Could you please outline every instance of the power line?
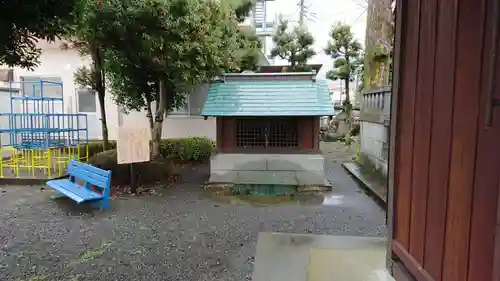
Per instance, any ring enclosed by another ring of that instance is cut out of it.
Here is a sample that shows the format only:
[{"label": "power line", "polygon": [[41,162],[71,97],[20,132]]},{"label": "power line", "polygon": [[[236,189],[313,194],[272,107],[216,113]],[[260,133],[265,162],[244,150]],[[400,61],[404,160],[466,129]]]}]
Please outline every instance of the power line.
[{"label": "power line", "polygon": [[365,8],[361,14],[360,12],[360,15],[355,19],[353,23],[350,24],[350,26],[352,26],[356,24],[367,11],[367,8]]},{"label": "power line", "polygon": [[[296,5],[298,6],[297,10],[299,17],[298,21],[292,19],[292,22],[296,22],[300,25],[304,25],[306,20],[314,22],[321,19],[326,18],[330,18],[333,16],[339,16],[345,14],[345,12],[338,12],[334,13],[328,12],[328,14],[323,13],[326,11],[321,10],[319,14],[315,12],[311,12],[311,4],[307,5],[306,1],[312,1],[310,0],[299,0]],[[362,4],[355,0],[351,0],[353,4],[358,7],[363,8],[363,11],[359,14],[351,25],[353,25],[357,23],[367,11],[368,7],[368,0],[358,0],[367,4]]]},{"label": "power line", "polygon": [[362,4],[355,0],[353,0],[354,4],[358,6],[363,8],[367,8],[368,6],[368,0],[363,0],[361,1],[365,3],[362,3]]},{"label": "power line", "polygon": [[304,24],[304,20],[314,21],[318,19],[318,17],[316,13],[314,12],[310,12],[311,5],[307,5],[305,2],[305,0],[299,0],[299,1],[297,4],[299,12],[299,18],[298,22],[300,26],[303,26]]}]

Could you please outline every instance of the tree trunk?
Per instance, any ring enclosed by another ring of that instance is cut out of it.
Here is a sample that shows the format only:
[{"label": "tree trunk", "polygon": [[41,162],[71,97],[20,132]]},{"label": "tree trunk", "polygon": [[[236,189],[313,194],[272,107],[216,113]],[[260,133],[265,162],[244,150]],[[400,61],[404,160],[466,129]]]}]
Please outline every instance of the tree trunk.
[{"label": "tree trunk", "polygon": [[345,96],[346,94],[345,101],[346,101],[350,103],[350,93],[349,89],[350,83],[350,77],[351,76],[347,77],[348,78],[344,80],[345,84]]},{"label": "tree trunk", "polygon": [[345,81],[345,89],[346,97],[343,103],[343,108],[345,116],[344,123],[345,121],[346,127],[346,131],[345,135],[344,140],[347,145],[351,145],[351,139],[350,135],[352,128],[352,104],[350,100],[350,93],[349,89],[350,81],[350,77],[349,77],[343,81]]},{"label": "tree trunk", "polygon": [[103,150],[105,151],[109,149],[110,149],[107,124],[106,118],[105,97],[105,89],[103,86],[102,88],[98,90],[98,96],[101,115],[100,119],[101,119],[102,132],[103,140]]},{"label": "tree trunk", "polygon": [[[152,102],[150,97],[146,95],[146,105],[147,113],[146,118],[147,116],[148,120],[150,130],[150,134],[152,137],[154,126],[154,122],[151,104]],[[150,140],[149,145],[149,149],[150,157],[152,154],[152,143]]]},{"label": "tree trunk", "polygon": [[151,104],[152,102],[150,97],[146,96],[146,106],[147,112],[146,116],[148,119],[150,129],[152,132],[154,125],[154,121],[152,112],[152,108]]},{"label": "tree trunk", "polygon": [[290,56],[290,68],[291,68],[290,72],[294,72],[296,71],[295,67],[296,69],[296,62],[295,53],[292,52]]},{"label": "tree trunk", "polygon": [[[156,82],[155,85],[155,113],[159,110],[160,102],[159,98],[160,96],[160,91],[159,82]],[[151,133],[153,131],[154,121],[154,119],[150,120],[153,122],[151,129]],[[153,115],[152,116],[153,118]]]},{"label": "tree trunk", "polygon": [[103,66],[103,56],[100,48],[97,47],[92,48],[91,56],[93,61],[94,67],[96,74],[96,88],[98,96],[101,117],[100,118],[101,122],[103,145],[103,150],[105,151],[109,149],[109,141],[107,123],[106,117],[105,98],[105,76]]},{"label": "tree trunk", "polygon": [[161,77],[159,80],[159,93],[158,98],[156,102],[157,103],[154,122],[152,132],[152,153],[151,155],[153,160],[161,157],[161,153],[160,146],[162,131],[163,122],[167,105],[167,84],[166,77]]}]

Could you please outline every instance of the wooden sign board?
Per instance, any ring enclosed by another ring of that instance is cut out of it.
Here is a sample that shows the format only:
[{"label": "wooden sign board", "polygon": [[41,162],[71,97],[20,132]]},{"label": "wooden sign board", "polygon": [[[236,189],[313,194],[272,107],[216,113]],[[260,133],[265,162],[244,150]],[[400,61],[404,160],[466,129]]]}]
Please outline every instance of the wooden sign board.
[{"label": "wooden sign board", "polygon": [[150,144],[151,134],[149,128],[141,127],[134,127],[130,128],[124,127],[119,127],[118,133],[117,150],[117,164],[125,164],[143,162],[150,162]]}]

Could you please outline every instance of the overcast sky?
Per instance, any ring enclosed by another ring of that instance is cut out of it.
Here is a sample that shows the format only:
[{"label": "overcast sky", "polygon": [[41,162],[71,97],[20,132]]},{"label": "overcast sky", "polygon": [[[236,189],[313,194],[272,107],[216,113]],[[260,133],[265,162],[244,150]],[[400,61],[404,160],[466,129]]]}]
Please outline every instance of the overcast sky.
[{"label": "overcast sky", "polygon": [[[305,3],[308,8],[309,18],[305,21],[309,30],[313,35],[315,40],[314,48],[318,54],[309,63],[320,63],[324,65],[317,78],[323,78],[326,72],[331,68],[332,64],[331,58],[322,52],[327,44],[330,30],[333,24],[340,21],[351,25],[356,38],[363,44],[365,39],[366,13],[367,0],[305,0]],[[275,14],[280,14],[290,21],[297,21],[299,17],[299,9],[297,5],[299,0],[275,0],[275,2],[269,5],[268,15]]]}]

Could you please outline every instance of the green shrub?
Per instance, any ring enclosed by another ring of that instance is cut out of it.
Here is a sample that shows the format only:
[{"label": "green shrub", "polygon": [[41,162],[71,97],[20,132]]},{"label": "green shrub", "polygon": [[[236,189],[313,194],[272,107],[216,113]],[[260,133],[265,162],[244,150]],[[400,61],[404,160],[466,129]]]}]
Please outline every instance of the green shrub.
[{"label": "green shrub", "polygon": [[88,163],[99,168],[107,170],[113,170],[117,164],[117,153],[116,149],[111,149],[113,150],[110,150],[98,152],[93,155],[89,157],[89,159]]},{"label": "green shrub", "polygon": [[197,163],[202,162],[206,160],[211,156],[215,149],[215,145],[213,141],[208,138],[204,137],[191,137],[189,138],[165,139],[161,141],[160,147],[161,153],[165,158]]},{"label": "green shrub", "polygon": [[[130,164],[117,164],[117,153],[116,148],[102,152],[100,152],[90,157],[88,163],[96,167],[106,170],[112,170],[112,180],[113,184],[130,184]],[[151,161],[153,162],[134,163],[134,170],[137,176],[137,184],[145,184],[165,180],[169,178],[171,174],[171,164],[167,161]]]},{"label": "green shrub", "polygon": [[[90,141],[88,144],[88,154],[89,158],[101,152],[103,152],[103,145],[102,141]],[[116,147],[116,141],[109,141],[109,149],[115,149]],[[83,148],[81,151],[82,156],[84,156],[86,152],[85,151]]]},{"label": "green shrub", "polygon": [[[167,159],[178,160],[186,162],[200,163],[210,158],[215,149],[215,145],[213,141],[205,137],[190,137],[188,138],[166,139],[161,140],[160,147],[160,151],[163,157]],[[103,146],[101,141],[93,141],[88,143],[89,158],[102,152],[103,152]],[[116,141],[110,141],[110,150],[116,149]],[[85,150],[81,149],[81,156],[85,156]]]}]

